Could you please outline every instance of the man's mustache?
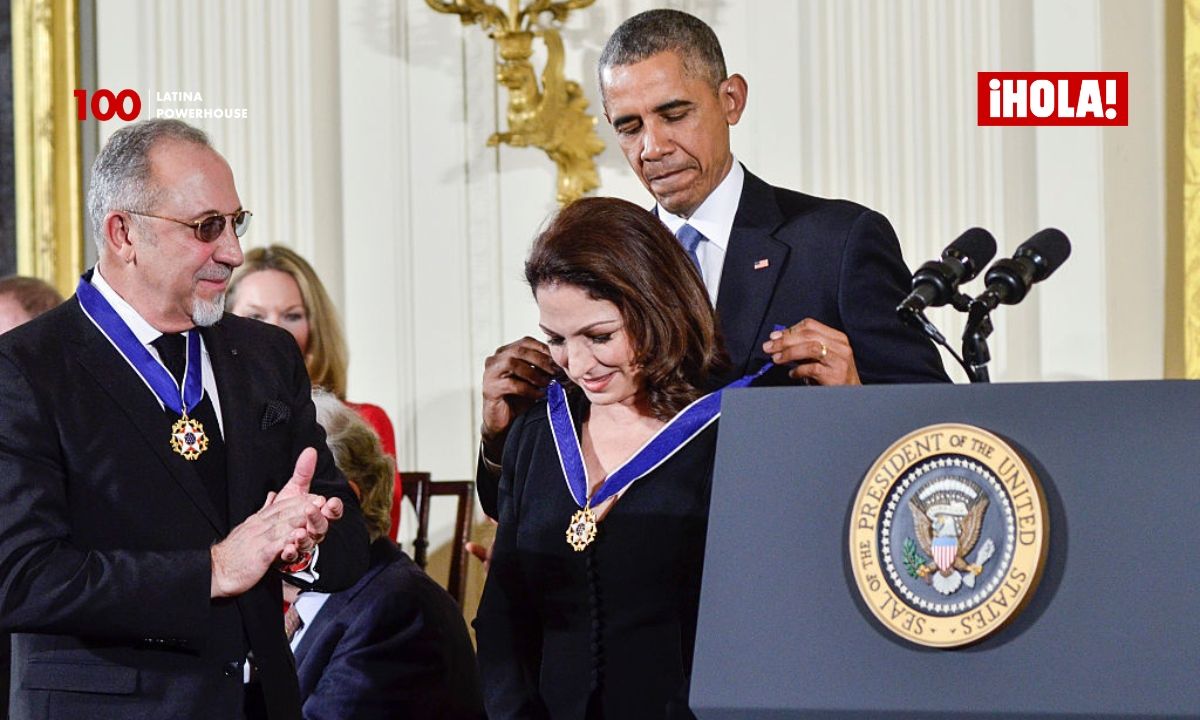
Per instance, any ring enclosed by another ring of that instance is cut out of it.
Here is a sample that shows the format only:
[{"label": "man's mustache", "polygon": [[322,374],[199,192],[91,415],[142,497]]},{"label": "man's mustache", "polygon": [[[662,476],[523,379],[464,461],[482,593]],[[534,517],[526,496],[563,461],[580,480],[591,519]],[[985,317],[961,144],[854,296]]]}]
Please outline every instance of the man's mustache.
[{"label": "man's mustache", "polygon": [[196,276],[196,280],[221,281],[226,281],[232,276],[232,269],[228,266],[219,264],[211,267],[202,269]]}]

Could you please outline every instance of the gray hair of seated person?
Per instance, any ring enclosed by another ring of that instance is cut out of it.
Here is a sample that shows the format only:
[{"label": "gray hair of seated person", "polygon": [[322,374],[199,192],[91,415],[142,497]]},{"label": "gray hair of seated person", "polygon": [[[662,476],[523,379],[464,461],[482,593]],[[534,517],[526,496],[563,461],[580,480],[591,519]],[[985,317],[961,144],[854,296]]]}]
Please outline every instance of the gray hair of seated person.
[{"label": "gray hair of seated person", "polygon": [[[93,163],[87,195],[87,210],[97,248],[102,253],[104,248],[103,219],[109,212],[117,210],[146,212],[152,210],[157,200],[160,189],[154,186],[150,154],[155,145],[162,140],[174,140],[193,143],[212,150],[212,146],[206,133],[177,119],[151,119],[131,124],[116,131],[109,139]],[[142,222],[135,216],[134,222]]]},{"label": "gray hair of seated person", "polygon": [[656,9],[640,13],[625,20],[608,39],[598,62],[599,84],[603,96],[604,86],[603,72],[605,68],[633,64],[663,52],[675,52],[685,60],[685,66],[709,83],[715,90],[727,77],[725,61],[719,40],[712,28],[695,16],[674,9]]},{"label": "gray hair of seated person", "polygon": [[393,501],[395,469],[394,460],[384,453],[379,437],[357,412],[348,407],[333,394],[321,388],[313,388],[313,399],[316,410],[316,419],[326,432],[326,441],[337,466],[356,490],[371,542],[389,534],[391,522],[390,512]]}]

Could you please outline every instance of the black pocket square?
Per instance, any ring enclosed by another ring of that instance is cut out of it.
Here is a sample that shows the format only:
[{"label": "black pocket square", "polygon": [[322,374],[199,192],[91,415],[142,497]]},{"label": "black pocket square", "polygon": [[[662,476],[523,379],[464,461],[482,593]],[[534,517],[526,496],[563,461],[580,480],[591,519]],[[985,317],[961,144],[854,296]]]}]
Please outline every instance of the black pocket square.
[{"label": "black pocket square", "polygon": [[265,430],[277,424],[287,422],[290,418],[291,413],[290,408],[286,403],[276,400],[267,402],[261,422],[261,429]]}]

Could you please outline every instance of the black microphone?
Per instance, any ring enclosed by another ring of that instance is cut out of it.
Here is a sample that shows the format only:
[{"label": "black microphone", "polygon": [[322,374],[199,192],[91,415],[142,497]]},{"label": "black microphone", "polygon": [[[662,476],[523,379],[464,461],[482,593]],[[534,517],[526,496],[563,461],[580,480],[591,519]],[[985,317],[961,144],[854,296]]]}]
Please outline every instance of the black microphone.
[{"label": "black microphone", "polygon": [[953,300],[961,283],[969,281],[977,276],[996,253],[996,242],[991,233],[982,228],[974,227],[965,231],[942,252],[940,260],[927,262],[913,274],[912,291],[896,309],[900,317],[910,322],[917,319],[916,315],[928,307],[942,306]]},{"label": "black microphone", "polygon": [[1031,286],[1049,277],[1070,256],[1071,246],[1065,234],[1053,227],[1039,231],[1018,247],[1011,259],[1002,259],[993,264],[985,274],[986,290],[974,302],[982,305],[989,310],[1000,304],[1017,304],[1025,298]]}]

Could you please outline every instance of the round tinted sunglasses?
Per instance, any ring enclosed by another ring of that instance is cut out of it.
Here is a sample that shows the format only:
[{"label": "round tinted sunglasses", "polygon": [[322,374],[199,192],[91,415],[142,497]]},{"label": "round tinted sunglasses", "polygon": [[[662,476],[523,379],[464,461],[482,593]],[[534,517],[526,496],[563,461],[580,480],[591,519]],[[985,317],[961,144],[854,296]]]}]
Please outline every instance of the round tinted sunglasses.
[{"label": "round tinted sunglasses", "polygon": [[225,230],[227,217],[231,219],[234,233],[236,237],[242,237],[248,228],[253,213],[244,209],[230,213],[210,215],[200,220],[190,222],[153,214],[135,211],[124,211],[131,214],[165,220],[192,227],[196,238],[202,242],[209,243],[218,239]]}]

